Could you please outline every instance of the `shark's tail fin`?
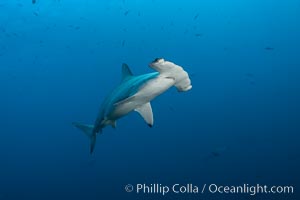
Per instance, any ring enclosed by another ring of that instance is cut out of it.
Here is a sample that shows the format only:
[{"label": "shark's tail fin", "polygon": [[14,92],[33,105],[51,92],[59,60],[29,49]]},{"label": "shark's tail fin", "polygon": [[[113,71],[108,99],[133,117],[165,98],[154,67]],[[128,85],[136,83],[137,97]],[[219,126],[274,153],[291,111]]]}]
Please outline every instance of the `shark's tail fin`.
[{"label": "shark's tail fin", "polygon": [[159,59],[155,59],[150,65],[150,67],[158,71],[162,77],[163,76],[172,78],[175,80],[175,84],[174,85],[178,90],[179,91],[187,91],[191,89],[192,88],[191,81],[188,74],[182,67],[175,64],[171,62],[165,60],[161,58],[157,58]]},{"label": "shark's tail fin", "polygon": [[91,142],[90,147],[90,153],[92,154],[94,150],[96,142],[96,132],[94,132],[94,127],[93,125],[89,125],[76,122],[71,123],[76,127],[81,130],[89,137]]}]

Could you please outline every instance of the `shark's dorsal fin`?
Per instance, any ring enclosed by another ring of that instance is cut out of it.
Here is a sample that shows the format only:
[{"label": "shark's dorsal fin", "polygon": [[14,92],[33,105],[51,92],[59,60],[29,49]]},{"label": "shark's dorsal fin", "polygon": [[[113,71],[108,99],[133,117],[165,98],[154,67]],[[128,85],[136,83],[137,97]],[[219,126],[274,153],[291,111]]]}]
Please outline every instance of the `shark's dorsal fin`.
[{"label": "shark's dorsal fin", "polygon": [[124,63],[122,65],[122,80],[124,80],[128,78],[129,77],[133,76],[133,75],[128,65]]},{"label": "shark's dorsal fin", "polygon": [[139,113],[150,127],[154,126],[153,125],[153,115],[152,108],[150,102],[147,103],[135,109],[135,111]]}]

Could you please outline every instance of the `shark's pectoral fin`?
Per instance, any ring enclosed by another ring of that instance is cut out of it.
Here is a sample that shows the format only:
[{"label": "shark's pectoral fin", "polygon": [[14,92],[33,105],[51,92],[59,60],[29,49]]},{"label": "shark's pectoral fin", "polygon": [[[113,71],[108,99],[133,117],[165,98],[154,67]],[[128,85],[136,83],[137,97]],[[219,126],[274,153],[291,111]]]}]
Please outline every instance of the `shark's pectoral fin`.
[{"label": "shark's pectoral fin", "polygon": [[150,127],[154,126],[153,125],[154,120],[153,119],[153,115],[152,108],[150,102],[147,103],[135,109],[135,111],[139,113]]}]

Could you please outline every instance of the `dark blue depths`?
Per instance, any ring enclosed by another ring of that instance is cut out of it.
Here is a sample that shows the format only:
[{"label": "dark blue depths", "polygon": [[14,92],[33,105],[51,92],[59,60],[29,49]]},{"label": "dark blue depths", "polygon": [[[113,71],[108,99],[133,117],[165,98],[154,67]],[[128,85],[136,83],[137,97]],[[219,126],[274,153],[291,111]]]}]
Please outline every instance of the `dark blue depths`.
[{"label": "dark blue depths", "polygon": [[[200,185],[213,183],[221,185],[261,184],[265,185],[294,185],[295,194],[257,195],[252,199],[299,199],[300,138],[299,134],[300,66],[299,52],[300,42],[300,1],[259,0],[229,1],[214,0],[210,1],[201,0],[171,1],[146,0],[142,1],[123,0],[0,0],[0,196],[0,200],[23,199],[173,199],[249,199],[250,195],[216,194],[189,194],[173,195],[125,193],[124,185],[138,183],[171,185],[176,183]],[[162,57],[183,66],[191,75],[193,89],[186,93],[179,93],[173,88],[152,102],[155,124],[150,129],[137,113],[132,113],[118,121],[116,130],[109,127],[103,130],[103,134],[98,136],[94,154],[89,156],[89,142],[87,137],[71,125],[73,121],[93,123],[103,99],[121,80],[121,63],[126,62],[135,75],[153,72],[147,65],[157,57]]]}]

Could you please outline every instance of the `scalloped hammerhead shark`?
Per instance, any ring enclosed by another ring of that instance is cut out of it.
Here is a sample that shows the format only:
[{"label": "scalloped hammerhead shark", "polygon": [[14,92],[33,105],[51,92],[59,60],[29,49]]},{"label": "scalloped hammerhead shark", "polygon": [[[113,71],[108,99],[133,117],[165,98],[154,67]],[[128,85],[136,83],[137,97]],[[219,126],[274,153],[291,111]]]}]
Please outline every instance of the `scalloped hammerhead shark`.
[{"label": "scalloped hammerhead shark", "polygon": [[192,88],[191,81],[187,72],[181,67],[171,62],[165,60],[161,58],[157,58],[148,65],[158,72],[154,72],[140,75],[137,76],[133,75],[127,64],[122,64],[122,82],[104,99],[97,117],[93,125],[84,124],[73,121],[73,125],[81,130],[89,137],[91,142],[90,147],[90,154],[94,151],[97,133],[102,133],[102,129],[108,125],[110,125],[115,128],[116,126],[116,121],[120,118],[126,115],[132,111],[138,112],[148,125],[152,127],[154,122],[152,110],[150,102],[155,98],[173,86],[175,86],[179,92],[184,92],[189,90]]}]

